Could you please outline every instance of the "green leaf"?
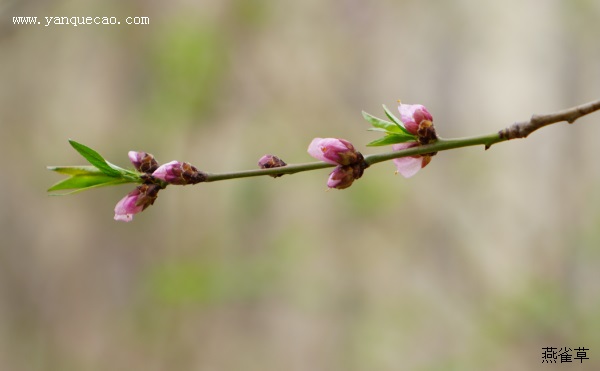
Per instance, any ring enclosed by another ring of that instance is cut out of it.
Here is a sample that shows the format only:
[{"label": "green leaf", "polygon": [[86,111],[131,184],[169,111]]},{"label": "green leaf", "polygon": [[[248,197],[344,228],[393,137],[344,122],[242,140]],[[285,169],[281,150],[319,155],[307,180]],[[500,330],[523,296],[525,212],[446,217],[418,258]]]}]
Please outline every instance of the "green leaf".
[{"label": "green leaf", "polygon": [[366,121],[376,128],[382,129],[386,132],[391,134],[394,133],[404,133],[405,129],[401,128],[396,124],[380,119],[371,115],[364,111],[363,110],[362,114]]},{"label": "green leaf", "polygon": [[55,184],[47,190],[49,192],[53,192],[63,190],[74,189],[74,191],[62,194],[63,195],[79,192],[89,189],[105,186],[109,186],[127,183],[131,181],[123,178],[116,178],[108,176],[104,174],[96,175],[82,175],[74,175]]},{"label": "green leaf", "polygon": [[122,177],[122,169],[109,163],[97,152],[90,148],[84,145],[73,140],[69,140],[69,142],[74,149],[80,154],[91,164],[97,168],[103,173],[111,177]]},{"label": "green leaf", "polygon": [[384,129],[380,128],[370,128],[366,130],[369,131],[378,132],[382,132],[388,134],[390,133]]},{"label": "green leaf", "polygon": [[373,141],[367,144],[367,146],[382,146],[413,141],[415,141],[415,137],[411,135],[408,136],[403,134],[388,134],[388,135]]},{"label": "green leaf", "polygon": [[408,132],[403,123],[391,113],[385,105],[382,105],[385,113],[387,117],[397,125],[404,133],[412,135],[412,134]]},{"label": "green leaf", "polygon": [[70,175],[70,177],[58,182],[48,189],[48,192],[60,191],[63,190],[74,189],[74,191],[60,194],[61,195],[71,194],[85,190],[105,186],[109,186],[127,183],[138,183],[140,180],[139,176],[135,177],[129,176],[123,176],[115,177],[107,175],[94,166],[50,166],[46,169],[63,174]]},{"label": "green leaf", "polygon": [[105,174],[93,166],[48,166],[47,169],[51,171],[54,171],[58,173],[69,175],[79,175],[83,174],[87,175],[98,174]]}]

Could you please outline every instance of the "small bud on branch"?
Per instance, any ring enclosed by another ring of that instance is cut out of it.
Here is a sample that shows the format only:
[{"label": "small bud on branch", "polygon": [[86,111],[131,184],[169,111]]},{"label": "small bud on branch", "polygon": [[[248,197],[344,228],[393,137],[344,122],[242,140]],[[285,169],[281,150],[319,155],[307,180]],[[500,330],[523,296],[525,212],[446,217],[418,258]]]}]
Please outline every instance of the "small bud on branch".
[{"label": "small bud on branch", "polygon": [[[260,158],[258,162],[258,166],[262,169],[268,169],[282,167],[287,165],[285,162],[278,157],[273,155],[264,155],[264,156]],[[279,177],[283,175],[284,174],[276,174],[272,175],[269,176],[273,177]]]}]

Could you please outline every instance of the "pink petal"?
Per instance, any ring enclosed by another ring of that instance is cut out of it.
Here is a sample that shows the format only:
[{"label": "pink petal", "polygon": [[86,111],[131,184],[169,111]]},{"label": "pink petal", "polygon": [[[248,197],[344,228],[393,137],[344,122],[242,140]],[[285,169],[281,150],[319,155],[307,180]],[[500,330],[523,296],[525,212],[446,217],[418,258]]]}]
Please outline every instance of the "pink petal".
[{"label": "pink petal", "polygon": [[181,166],[181,164],[177,161],[171,161],[171,162],[163,164],[156,170],[152,173],[152,177],[153,176],[164,181],[170,181],[166,178],[172,176],[172,169],[175,167]]},{"label": "pink petal", "polygon": [[119,221],[128,222],[132,221],[133,217],[133,215],[131,214],[115,214],[114,219],[114,220]]},{"label": "pink petal", "polygon": [[333,160],[326,157],[325,155],[326,147],[331,146],[333,141],[337,140],[333,138],[314,138],[310,144],[308,148],[308,153],[313,157],[324,162],[332,164],[337,164],[337,162]]},{"label": "pink petal", "polygon": [[114,211],[115,213],[114,219],[120,221],[130,222],[133,218],[133,215],[142,211],[144,207],[140,206],[135,206],[139,196],[139,190],[136,189],[128,194],[119,201],[115,207]]},{"label": "pink petal", "polygon": [[422,168],[423,158],[421,157],[415,157],[409,156],[411,157],[405,157],[394,159],[393,161],[397,168],[398,173],[399,173],[406,178],[412,177],[414,175]]},{"label": "pink petal", "polygon": [[128,156],[132,164],[136,165],[137,164],[140,162],[140,157],[137,151],[129,151],[128,154]]},{"label": "pink petal", "polygon": [[400,115],[400,120],[404,123],[410,122],[414,122],[413,116],[416,109],[417,109],[416,105],[404,104],[399,104],[398,108]]},{"label": "pink petal", "polygon": [[355,180],[353,174],[353,169],[349,166],[337,166],[330,174],[327,185],[330,188],[344,189],[350,187],[354,180]]},{"label": "pink petal", "polygon": [[[423,158],[420,156],[410,156],[394,159],[393,161],[397,168],[397,171],[406,178],[412,177],[414,175],[422,168],[423,162]],[[397,151],[410,148],[419,145],[415,142],[407,142],[403,143],[394,144],[391,148],[395,151]]]},{"label": "pink petal", "polygon": [[411,133],[416,135],[420,125],[423,120],[433,121],[433,119],[431,115],[428,111],[423,105],[417,104],[412,105],[410,104],[399,104],[398,108],[400,115],[400,119],[404,125],[407,130]]}]

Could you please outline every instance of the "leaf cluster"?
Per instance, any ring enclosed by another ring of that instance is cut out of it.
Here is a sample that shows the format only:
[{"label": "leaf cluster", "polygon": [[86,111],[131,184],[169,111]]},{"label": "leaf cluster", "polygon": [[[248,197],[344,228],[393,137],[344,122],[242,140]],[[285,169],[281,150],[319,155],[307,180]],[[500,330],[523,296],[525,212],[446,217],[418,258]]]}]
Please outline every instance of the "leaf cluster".
[{"label": "leaf cluster", "polygon": [[415,135],[411,134],[404,126],[403,123],[390,112],[384,104],[383,106],[384,112],[391,122],[375,117],[364,111],[362,113],[364,119],[370,123],[374,127],[367,130],[385,133],[384,136],[367,144],[367,146],[382,146],[413,141],[417,139]]},{"label": "leaf cluster", "polygon": [[73,191],[57,194],[64,195],[71,194],[90,189],[127,183],[141,183],[142,181],[140,173],[124,169],[107,161],[96,151],[84,145],[73,140],[68,141],[74,149],[89,162],[93,166],[50,166],[46,169],[70,176],[68,178],[60,181],[49,188],[47,192],[52,192],[68,190],[73,190]]}]

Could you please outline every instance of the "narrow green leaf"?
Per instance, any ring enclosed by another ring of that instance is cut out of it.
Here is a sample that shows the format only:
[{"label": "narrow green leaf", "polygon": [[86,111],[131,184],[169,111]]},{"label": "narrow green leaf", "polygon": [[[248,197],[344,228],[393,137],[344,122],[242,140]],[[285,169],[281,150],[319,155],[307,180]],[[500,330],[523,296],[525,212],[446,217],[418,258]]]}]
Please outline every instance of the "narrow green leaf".
[{"label": "narrow green leaf", "polygon": [[63,174],[70,175],[82,175],[105,174],[93,166],[48,166],[47,169],[53,171]]},{"label": "narrow green leaf", "polygon": [[385,134],[390,133],[386,130],[381,128],[370,128],[368,129],[367,130],[367,131],[380,132],[387,133]]},{"label": "narrow green leaf", "polygon": [[[123,184],[128,182],[128,181],[124,179],[120,179],[110,178],[113,180],[103,183],[96,184],[72,190],[73,191],[62,193],[54,193],[49,195],[52,196],[62,196],[69,195],[81,192],[87,190],[93,189],[106,186],[111,186]],[[58,189],[56,190],[51,190],[54,191],[61,190],[63,189]],[[71,188],[64,188],[67,189],[73,189]],[[50,191],[51,189],[47,190]]]},{"label": "narrow green leaf", "polygon": [[[47,169],[59,173],[73,176],[78,175],[91,175],[98,176],[96,175],[108,176],[94,166],[48,166]],[[142,176],[143,175],[137,172],[119,168],[120,167],[114,166],[118,169],[121,169],[119,178],[126,182],[131,182],[136,183],[141,182]],[[114,179],[118,177],[110,177]],[[113,165],[109,163],[109,165]]]},{"label": "narrow green leaf", "polygon": [[122,178],[116,178],[112,177],[102,174],[98,175],[74,175],[55,184],[48,189],[49,192],[68,189],[73,189],[88,188],[93,186],[104,185],[110,185],[121,184],[130,182],[129,180]]},{"label": "narrow green leaf", "polygon": [[404,124],[396,117],[391,113],[385,105],[382,105],[385,113],[387,117],[397,125],[404,133],[412,135],[413,134],[410,134],[404,126]]},{"label": "narrow green leaf", "polygon": [[85,158],[91,164],[97,168],[103,173],[109,176],[114,177],[121,177],[122,173],[118,170],[113,168],[99,153],[88,147],[84,145],[73,140],[69,140],[69,142],[75,150]]},{"label": "narrow green leaf", "polygon": [[366,121],[367,121],[376,128],[384,129],[386,132],[393,133],[403,133],[403,130],[395,124],[378,118],[371,115],[364,111],[363,110],[362,114]]},{"label": "narrow green leaf", "polygon": [[409,136],[402,134],[390,134],[383,137],[373,141],[367,144],[367,146],[382,146],[413,141],[415,140],[414,136]]},{"label": "narrow green leaf", "polygon": [[124,173],[136,174],[130,171],[120,167],[108,161],[105,162],[111,167],[111,168],[120,172],[122,176]]}]

